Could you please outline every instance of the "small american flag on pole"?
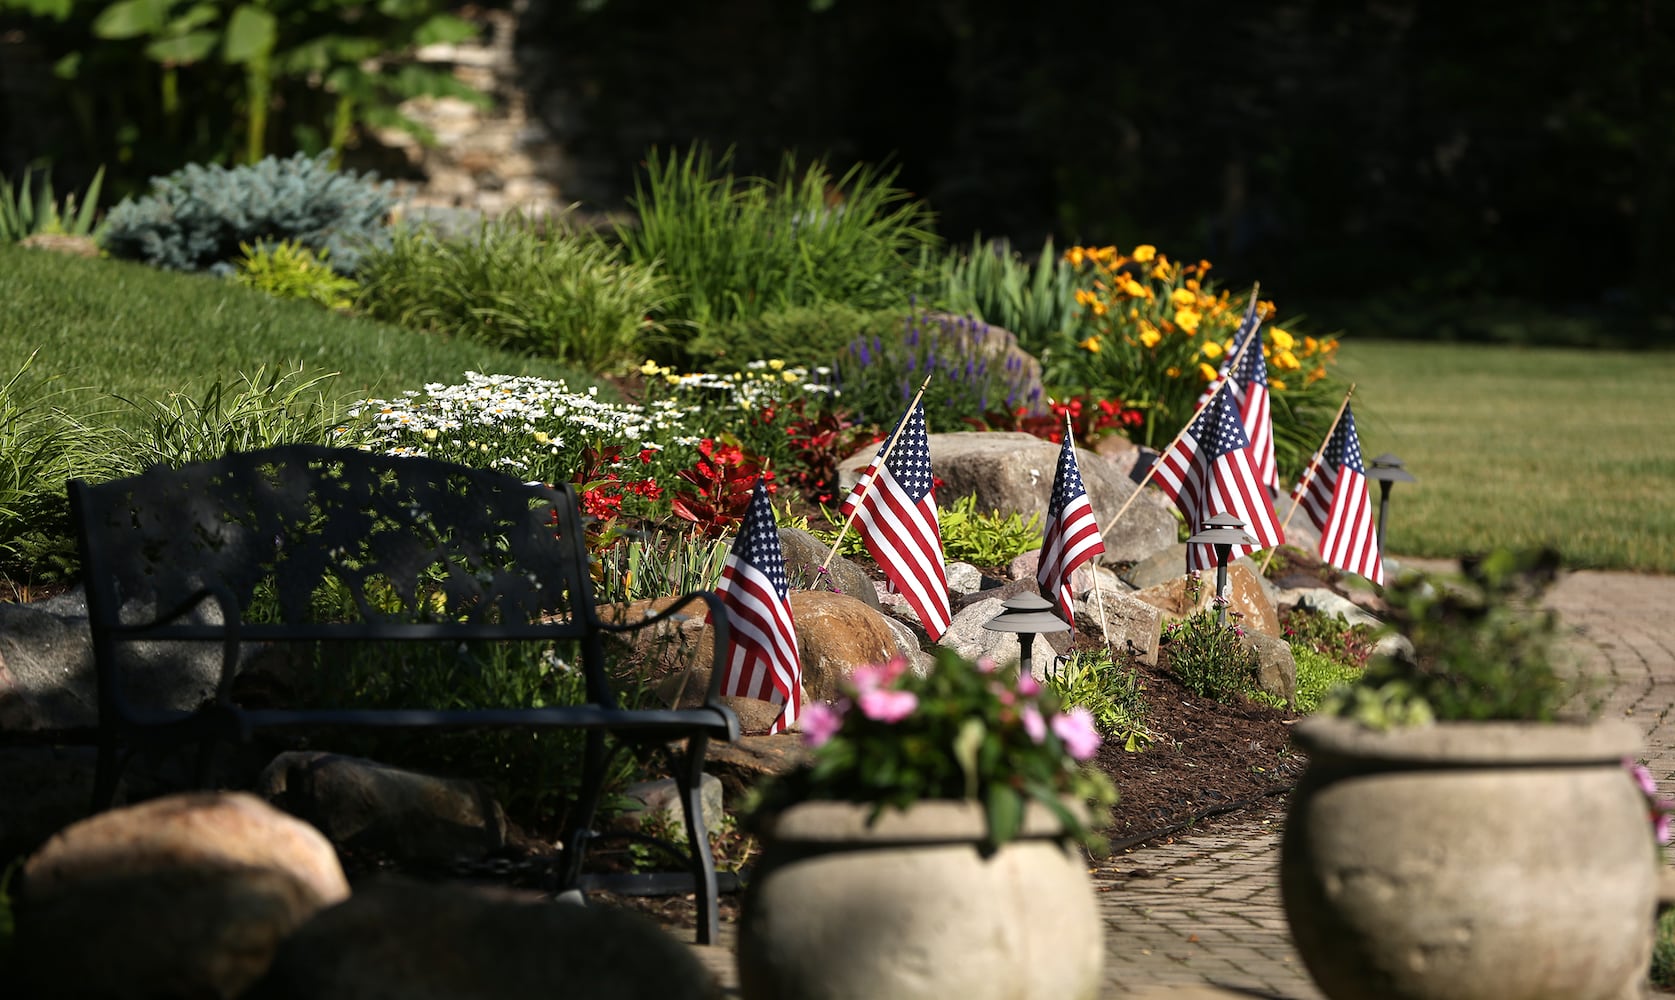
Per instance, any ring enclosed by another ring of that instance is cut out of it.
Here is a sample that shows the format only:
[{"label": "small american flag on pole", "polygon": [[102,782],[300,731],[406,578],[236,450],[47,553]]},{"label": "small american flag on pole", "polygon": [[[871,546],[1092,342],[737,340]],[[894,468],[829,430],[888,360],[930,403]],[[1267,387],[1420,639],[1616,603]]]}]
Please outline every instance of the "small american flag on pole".
[{"label": "small american flag on pole", "polygon": [[721,581],[716,590],[727,612],[732,637],[724,666],[721,694],[759,699],[783,706],[770,731],[780,733],[797,720],[800,713],[802,684],[799,652],[789,600],[789,586],[773,510],[762,481],[758,479],[741,530],[724,564]]},{"label": "small american flag on pole", "polygon": [[1043,594],[1056,599],[1063,620],[1075,626],[1071,580],[1074,569],[1106,550],[1079,470],[1071,436],[1067,433],[1062,444],[1048,508],[1043,542],[1037,574],[1037,580]]},{"label": "small american flag on pole", "polygon": [[855,527],[875,561],[917,614],[932,641],[939,639],[952,620],[945,572],[923,405],[917,403],[905,418],[893,448],[864,474],[845,506],[855,510]]},{"label": "small american flag on pole", "polygon": [[1234,352],[1222,366],[1219,379],[1213,382],[1200,399],[1200,406],[1221,384],[1222,380],[1230,380],[1228,391],[1233,394],[1250,446],[1253,466],[1259,481],[1276,496],[1280,489],[1275,458],[1268,375],[1260,334],[1260,313],[1254,296],[1234,339]]},{"label": "small american flag on pole", "polygon": [[[1254,546],[1234,546],[1233,557],[1280,544],[1284,537],[1267,490],[1258,480],[1249,453],[1249,440],[1225,389],[1214,394],[1175,443],[1157,462],[1156,482],[1177,505],[1191,530],[1197,530],[1210,515],[1224,512],[1239,517],[1259,543]],[[1216,564],[1213,545],[1189,545],[1188,568],[1195,570],[1213,568]]]},{"label": "small american flag on pole", "polygon": [[1383,584],[1382,563],[1372,516],[1372,507],[1363,458],[1352,410],[1347,405],[1333,433],[1313,464],[1314,472],[1296,500],[1321,532],[1320,554],[1323,561],[1345,571],[1359,574],[1376,584]]}]

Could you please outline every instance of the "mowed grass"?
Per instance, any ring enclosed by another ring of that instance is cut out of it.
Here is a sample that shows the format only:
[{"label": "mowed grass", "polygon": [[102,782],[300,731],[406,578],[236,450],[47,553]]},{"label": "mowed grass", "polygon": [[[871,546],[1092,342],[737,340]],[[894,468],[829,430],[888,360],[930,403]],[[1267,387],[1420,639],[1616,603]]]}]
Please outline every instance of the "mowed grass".
[{"label": "mowed grass", "polygon": [[563,378],[577,388],[594,383],[592,376],[557,364],[484,346],[474,342],[332,313],[309,303],[279,300],[220,278],[163,272],[140,264],[102,259],[90,260],[0,244],[0,381],[14,373],[38,350],[29,375],[53,380],[55,405],[85,416],[102,413],[122,423],[138,417],[111,397],[163,399],[176,391],[199,395],[217,380],[231,387],[243,375],[301,369],[310,374],[337,372],[325,392],[340,401],[394,394],[432,382],[457,383],[466,370]]},{"label": "mowed grass", "polygon": [[1386,547],[1395,554],[1449,558],[1498,546],[1554,545],[1572,566],[1675,573],[1675,357],[1675,353],[1364,341],[1348,338],[1342,346],[1339,372],[1357,385],[1353,404],[1366,460],[1387,451],[1400,457],[1418,482],[1395,484],[1390,495]]}]

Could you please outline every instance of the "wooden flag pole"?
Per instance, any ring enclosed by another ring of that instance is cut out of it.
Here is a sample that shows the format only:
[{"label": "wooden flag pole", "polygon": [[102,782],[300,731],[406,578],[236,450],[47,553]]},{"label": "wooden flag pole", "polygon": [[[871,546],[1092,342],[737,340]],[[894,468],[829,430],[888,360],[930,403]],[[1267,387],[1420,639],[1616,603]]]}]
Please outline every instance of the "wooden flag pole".
[{"label": "wooden flag pole", "polygon": [[[1151,481],[1163,456],[1167,455],[1188,431],[1199,413],[1231,382],[1231,376],[1244,352],[1260,338],[1253,334],[1242,344],[1237,345],[1227,367],[1229,377],[1222,378],[1215,391],[1194,409],[1192,416],[1167,446],[1158,453],[1158,459],[1153,462],[1131,496],[1126,500],[1112,520],[1101,533],[1101,538],[1105,538],[1138,496],[1143,488]],[[1252,305],[1256,302],[1260,284],[1254,283],[1251,295]]]},{"label": "wooden flag pole", "polygon": [[[1293,504],[1281,526],[1281,537],[1284,538],[1285,530],[1300,504],[1300,498],[1311,481],[1326,447],[1329,443],[1349,403],[1356,386],[1353,382],[1347,392],[1327,432],[1322,446],[1311,458],[1310,464],[1293,492]],[[1278,547],[1269,550],[1260,568],[1260,572],[1265,575]]]},{"label": "wooden flag pole", "polygon": [[862,484],[862,489],[836,537],[828,554],[818,570],[817,575],[825,574],[847,531],[858,514],[866,494],[892,452],[929,383],[931,375],[927,374],[899,424],[885,448],[879,455],[874,466],[875,474],[873,478]]}]

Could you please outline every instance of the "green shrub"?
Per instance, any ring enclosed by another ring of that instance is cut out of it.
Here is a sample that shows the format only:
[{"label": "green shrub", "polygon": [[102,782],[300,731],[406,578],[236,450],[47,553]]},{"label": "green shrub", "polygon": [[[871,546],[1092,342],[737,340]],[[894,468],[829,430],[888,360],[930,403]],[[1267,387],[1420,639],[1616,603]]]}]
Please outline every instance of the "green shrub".
[{"label": "green shrub", "polygon": [[276,297],[309,301],[334,310],[345,311],[351,308],[358,285],[354,279],[337,273],[324,263],[329,251],[322,251],[319,255],[291,239],[257,247],[241,243],[242,256],[236,263],[237,270],[234,281]]},{"label": "green shrub", "polygon": [[710,539],[696,533],[649,532],[637,537],[630,537],[598,553],[598,600],[603,604],[628,603],[639,600],[683,594],[702,589],[713,589],[720,580],[723,567],[732,545],[732,539]]},{"label": "green shrub", "polygon": [[474,238],[449,240],[421,228],[398,227],[389,246],[368,256],[359,274],[362,288],[357,305],[368,314],[413,329],[465,336],[500,348],[553,359],[597,371],[610,371],[645,356],[645,341],[661,328],[649,317],[667,302],[668,283],[651,264],[624,263],[616,251],[592,235],[562,229],[546,232],[536,221],[513,216],[482,225]]},{"label": "green shrub", "polygon": [[1022,345],[1046,346],[1055,337],[1076,342],[1081,324],[1075,294],[1077,284],[1075,271],[1056,251],[1050,236],[1033,264],[1003,242],[993,243],[977,238],[968,250],[950,254],[942,260],[936,297],[952,312],[974,314],[988,323],[1012,331]]},{"label": "green shrub", "polygon": [[85,194],[78,200],[75,194],[67,195],[61,206],[54,196],[49,173],[42,173],[38,190],[32,191],[32,168],[26,168],[15,188],[8,179],[0,176],[0,242],[15,242],[33,234],[54,233],[82,236],[97,236],[99,231],[95,224],[95,214],[104,171],[102,166],[94,175]]},{"label": "green shrub", "polygon": [[1330,616],[1314,611],[1298,608],[1284,610],[1280,615],[1282,635],[1294,649],[1309,649],[1339,663],[1357,668],[1364,667],[1370,655],[1376,638],[1375,629],[1367,624],[1350,624],[1342,613]]},{"label": "green shrub", "polygon": [[1232,619],[1224,624],[1218,623],[1215,609],[1207,608],[1181,620],[1169,623],[1164,629],[1162,643],[1170,669],[1188,690],[1199,696],[1222,702],[1235,702],[1250,695],[1253,690],[1258,663],[1255,651],[1241,640],[1240,631]]},{"label": "green shrub", "polygon": [[927,428],[932,433],[967,430],[984,424],[985,414],[998,408],[1011,412],[1021,406],[1031,413],[1044,412],[1046,402],[1038,374],[1022,355],[1003,353],[1004,342],[998,331],[977,319],[916,310],[899,318],[897,328],[853,341],[837,356],[835,380],[840,404],[864,420],[892,427],[923,385]]},{"label": "green shrub", "polygon": [[1144,686],[1137,671],[1130,665],[1121,665],[1114,662],[1108,649],[1074,651],[1048,679],[1047,686],[1056,694],[1065,709],[1081,706],[1089,710],[1100,733],[1110,741],[1121,742],[1126,750],[1132,752],[1143,750],[1152,737],[1145,725],[1147,707],[1143,694]]},{"label": "green shrub", "polygon": [[[922,253],[936,242],[927,208],[893,184],[894,173],[858,165],[835,177],[821,161],[801,168],[787,155],[775,180],[733,175],[730,152],[718,158],[696,144],[684,156],[651,151],[630,203],[638,218],[617,227],[616,234],[631,261],[647,265],[660,263],[676,284],[668,320],[700,332],[788,308],[834,301],[862,311],[901,305],[918,282]],[[667,360],[686,363],[681,344],[673,344]]]},{"label": "green shrub", "polygon": [[192,164],[167,176],[152,179],[152,193],[137,199],[124,199],[107,216],[103,245],[113,256],[142,261],[167,270],[230,272],[241,245],[291,239],[317,253],[328,251],[333,269],[353,274],[365,250],[388,242],[387,217],[395,203],[390,182],[377,183],[374,176],[332,170],[329,150],[312,159],[300,153],[283,160],[270,156],[253,165],[230,168]]}]

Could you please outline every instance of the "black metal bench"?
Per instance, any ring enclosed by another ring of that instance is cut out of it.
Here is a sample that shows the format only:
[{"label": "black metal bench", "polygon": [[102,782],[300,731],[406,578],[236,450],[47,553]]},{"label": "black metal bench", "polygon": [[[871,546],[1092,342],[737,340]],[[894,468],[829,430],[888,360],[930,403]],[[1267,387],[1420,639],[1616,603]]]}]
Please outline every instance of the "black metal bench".
[{"label": "black metal bench", "polygon": [[[715,664],[727,643],[726,617],[712,592],[687,594],[658,614],[623,625],[600,620],[595,603],[588,550],[573,491],[425,458],[398,458],[354,450],[298,445],[249,452],[95,485],[72,480],[68,493],[79,537],[97,676],[100,727],[94,809],[108,808],[131,754],[142,749],[198,747],[198,782],[207,784],[215,745],[269,731],[358,730],[567,729],[586,733],[579,790],[566,813],[559,887],[578,886],[610,762],[623,748],[665,761],[679,788],[698,910],[697,939],[709,944],[717,927],[717,878],[700,800],[707,741],[737,739],[739,721],[719,700],[719,671],[712,671],[705,703],[689,709],[623,707],[607,667],[606,634],[633,631],[674,616],[696,601],[708,606],[715,631]],[[455,650],[514,643],[550,643],[576,652],[570,668],[585,672],[585,703],[455,707],[242,707],[233,696],[242,657],[284,649],[330,658],[330,650]],[[216,696],[196,709],[167,711],[132,703],[124,684],[124,653],[137,643],[214,642],[221,648]]]}]

